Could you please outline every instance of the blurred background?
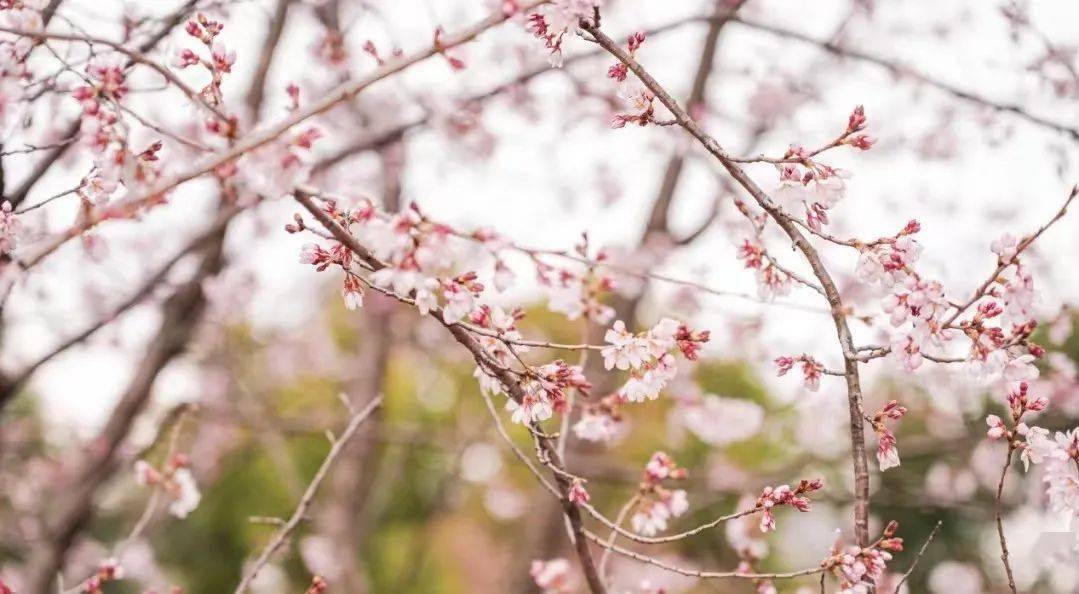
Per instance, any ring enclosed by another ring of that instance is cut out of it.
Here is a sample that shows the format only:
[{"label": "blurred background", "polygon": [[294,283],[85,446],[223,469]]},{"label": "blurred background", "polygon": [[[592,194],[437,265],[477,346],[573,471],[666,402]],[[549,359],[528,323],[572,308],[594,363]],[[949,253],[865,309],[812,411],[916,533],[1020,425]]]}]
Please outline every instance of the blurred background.
[{"label": "blurred background", "polygon": [[[129,469],[138,458],[164,465],[171,442],[190,457],[203,500],[184,521],[160,513],[122,553],[125,578],[106,591],[231,592],[248,562],[292,511],[349,411],[381,393],[386,403],[357,435],[325,484],[298,535],[251,586],[258,593],[302,592],[318,573],[338,592],[537,592],[528,572],[532,559],[571,558],[561,511],[496,434],[472,376],[474,365],[430,319],[369,291],[363,310],[346,311],[335,281],[296,261],[304,238],[282,231],[298,208],[290,199],[266,200],[237,216],[222,236],[220,269],[206,272],[198,252],[165,267],[166,277],[117,317],[112,312],[212,222],[218,193],[212,181],[195,180],[138,222],[103,225],[90,241],[74,242],[18,281],[4,307],[0,370],[21,370],[103,316],[112,322],[35,370],[0,416],[0,579],[16,588],[56,506],[132,384],[164,322],[180,324],[189,336],[156,370],[84,530],[72,542],[65,570],[71,588],[112,553],[139,520],[149,496]],[[316,121],[324,134],[308,157],[312,182],[347,198],[369,197],[391,212],[414,201],[430,216],[466,230],[489,228],[528,248],[569,250],[586,232],[592,252],[604,247],[621,266],[693,282],[712,291],[619,273],[607,301],[629,326],[644,330],[666,315],[713,332],[699,363],[685,368],[659,400],[628,408],[621,437],[607,448],[570,440],[569,469],[588,478],[592,503],[612,517],[633,493],[651,453],[664,450],[688,470],[689,512],[672,529],[687,528],[751,504],[763,487],[819,477],[826,481],[809,514],[779,512],[773,535],[738,521],[648,553],[691,568],[731,570],[746,546],[760,553],[759,571],[814,567],[852,523],[845,387],[839,378],[825,377],[819,392],[807,392],[798,378],[776,378],[773,358],[806,352],[835,369],[842,359],[820,296],[803,289],[764,303],[736,251],[752,231],[733,204],[741,198],[721,171],[676,128],[608,126],[620,103],[605,72],[613,61],[580,39],[567,39],[564,68],[550,69],[543,46],[513,21],[456,51],[464,71],[435,58],[371,88]],[[914,218],[922,224],[920,269],[942,280],[950,295],[967,296],[996,266],[988,244],[1002,234],[1027,234],[1053,216],[1079,177],[1079,77],[1076,56],[1079,4],[1060,2],[822,0],[814,3],[608,0],[602,26],[613,37],[652,30],[637,56],[734,154],[782,154],[792,142],[814,147],[836,137],[854,105],[864,105],[877,145],[867,152],[835,151],[824,162],[851,172],[846,199],[832,212],[831,232],[841,237],[892,235]],[[1004,411],[1003,395],[972,380],[961,365],[926,365],[911,375],[890,359],[865,365],[867,411],[899,398],[911,411],[896,428],[903,465],[882,475],[872,466],[873,533],[895,519],[907,544],[890,569],[903,573],[937,522],[942,526],[907,583],[910,592],[1004,593],[992,508],[1003,445],[985,440],[985,415]],[[301,1],[199,1],[196,8],[225,24],[220,38],[238,57],[223,86],[225,102],[254,127],[286,117],[290,82],[308,102],[339,82],[375,69],[367,42],[385,56],[430,45],[436,27],[455,31],[499,8],[487,0]],[[1065,431],[1079,419],[1079,338],[1071,332],[1079,222],[1066,217],[1024,256],[1039,289],[1037,342],[1049,350],[1031,391],[1052,401],[1038,425]],[[1060,529],[1035,468],[1013,473],[1003,498],[1017,584],[1021,592],[1079,593],[1079,567],[1046,554],[1045,533]],[[158,26],[185,3],[65,0],[50,27],[124,40]],[[524,306],[523,335],[539,340],[600,342],[603,328],[551,312],[530,261],[511,262],[519,283],[496,298],[502,306]],[[45,145],[78,117],[78,103],[59,85],[6,120],[4,146]],[[891,331],[877,296],[855,280],[856,254],[825,246],[824,255],[856,313],[851,323],[859,344],[886,344]],[[753,592],[752,583],[696,580],[615,556],[615,592]],[[152,73],[134,70],[131,109],[179,134],[200,126],[199,116]],[[76,145],[31,188],[26,204],[35,204],[77,185],[93,161],[88,149]],[[26,245],[72,224],[82,208],[72,195],[22,215]],[[31,151],[2,157],[8,196],[42,156]],[[187,285],[202,291],[194,314],[171,319],[167,304]],[[278,40],[259,103],[250,100],[259,57],[270,38]],[[186,146],[165,137],[165,168],[182,172],[195,157]],[[179,26],[147,55],[166,63],[189,39]],[[809,271],[779,234],[767,236],[770,248],[799,273]],[[619,386],[619,379],[592,360],[588,368],[599,397]],[[779,592],[818,592],[818,580],[777,582]],[[775,169],[757,165],[749,171],[766,189],[776,186]],[[135,123],[130,133],[144,145],[162,135]],[[529,437],[515,425],[511,436],[529,453]],[[206,83],[194,72],[182,71],[195,89]],[[737,9],[738,20],[703,19]]]}]

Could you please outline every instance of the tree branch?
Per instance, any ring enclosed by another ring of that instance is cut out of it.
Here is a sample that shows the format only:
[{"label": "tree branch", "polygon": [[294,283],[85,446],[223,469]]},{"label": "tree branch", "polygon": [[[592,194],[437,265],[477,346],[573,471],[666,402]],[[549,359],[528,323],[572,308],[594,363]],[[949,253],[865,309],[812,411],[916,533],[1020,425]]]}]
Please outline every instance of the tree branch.
[{"label": "tree branch", "polygon": [[864,415],[857,356],[849,327],[846,320],[845,309],[835,283],[816,250],[790,219],[754,181],[730,157],[718,142],[704,131],[700,126],[642,66],[616,43],[588,21],[582,21],[581,27],[591,33],[598,44],[626,65],[675,117],[678,124],[703,145],[705,149],[719,161],[737,183],[745,189],[785,232],[809,263],[822,288],[829,303],[845,363],[845,375],[848,391],[852,457],[855,482],[855,532],[859,546],[866,546],[869,540],[868,519],[869,480],[863,421]]}]

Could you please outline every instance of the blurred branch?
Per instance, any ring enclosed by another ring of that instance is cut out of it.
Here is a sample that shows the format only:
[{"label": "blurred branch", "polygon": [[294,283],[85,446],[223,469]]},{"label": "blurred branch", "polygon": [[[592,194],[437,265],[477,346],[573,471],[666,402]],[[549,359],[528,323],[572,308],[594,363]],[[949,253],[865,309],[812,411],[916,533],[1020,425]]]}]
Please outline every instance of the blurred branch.
[{"label": "blurred branch", "polygon": [[[312,168],[312,174],[321,173],[352,156],[373,150],[377,150],[401,139],[410,131],[424,126],[431,122],[433,114],[428,113],[415,120],[372,132],[354,143],[341,148],[315,163]],[[463,98],[459,101],[464,104],[484,103],[499,96],[512,88],[525,84],[543,75],[551,73],[564,73],[569,66],[604,55],[604,51],[593,49],[588,51],[578,52],[566,57],[561,68],[553,68],[546,61],[519,74],[512,79],[497,85],[485,91]],[[683,18],[645,31],[645,35],[650,38],[701,21],[697,18]]]},{"label": "blurred branch", "polygon": [[230,206],[220,213],[212,226],[207,230],[192,240],[167,261],[124,301],[79,333],[70,337],[26,367],[10,376],[0,375],[0,412],[40,367],[71,348],[85,341],[99,330],[117,319],[126,312],[142,302],[160,285],[165,281],[176,264],[214,239],[238,212],[238,208]]},{"label": "blurred branch", "polygon": [[130,431],[135,418],[148,402],[156,379],[160,373],[184,348],[197,327],[197,323],[206,305],[201,286],[203,280],[217,273],[223,264],[223,229],[209,243],[197,272],[166,301],[160,326],[155,336],[145,348],[145,354],[136,368],[134,376],[89,451],[88,459],[71,485],[71,494],[60,502],[58,511],[51,514],[55,519],[43,543],[31,556],[25,590],[29,594],[50,594],[54,577],[62,568],[65,557],[76,536],[93,514],[93,500],[98,489],[114,471],[116,453]]},{"label": "blurred branch", "polygon": [[794,40],[814,46],[838,57],[852,59],[874,65],[887,71],[899,79],[906,78],[936,89],[955,98],[1001,112],[1009,113],[1037,126],[1068,135],[1073,141],[1079,141],[1079,129],[1049,120],[1031,113],[1022,106],[994,100],[933,77],[914,68],[889,59],[858,50],[840,46],[835,42],[817,39],[799,32],[782,28],[739,16],[732,16],[729,20],[739,23],[749,28],[783,38]]},{"label": "blurred branch", "polygon": [[925,553],[928,547],[942,527],[943,521],[938,521],[919,550],[907,571],[903,575],[897,584],[895,589],[894,594],[900,594],[903,585],[908,579]]},{"label": "blurred branch", "polygon": [[341,436],[335,439],[328,454],[309,484],[292,515],[264,548],[256,560],[244,575],[233,594],[243,594],[274,553],[280,548],[302,521],[314,497],[334,462],[366,419],[381,405],[383,397],[380,395],[373,398],[360,412],[353,416]]}]

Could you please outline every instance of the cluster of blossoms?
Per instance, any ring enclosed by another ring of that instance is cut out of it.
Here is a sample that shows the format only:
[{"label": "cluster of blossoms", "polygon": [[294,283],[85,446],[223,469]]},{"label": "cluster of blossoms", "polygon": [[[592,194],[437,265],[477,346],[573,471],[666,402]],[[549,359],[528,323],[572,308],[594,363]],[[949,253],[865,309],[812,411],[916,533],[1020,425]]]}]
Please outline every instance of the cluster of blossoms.
[{"label": "cluster of blossoms", "polygon": [[[235,180],[244,191],[237,193],[230,184],[228,188],[234,195],[237,202],[251,204],[258,196],[275,198],[306,182],[309,177],[312,146],[324,135],[318,127],[308,127],[282,136],[263,147],[248,153],[240,159],[229,162],[215,169],[214,173],[224,181]],[[222,125],[218,119],[212,119],[207,122],[207,129],[212,133],[225,138],[235,133],[235,118]]]},{"label": "cluster of blossoms", "polygon": [[768,259],[766,248],[755,238],[746,238],[739,247],[737,257],[740,260],[744,261],[745,268],[756,270],[758,296],[763,300],[770,300],[790,294],[792,286],[792,280],[790,276],[778,268]]},{"label": "cluster of blossoms", "polygon": [[[0,132],[6,133],[9,125],[16,120],[19,105],[25,97],[25,83],[32,77],[27,64],[27,59],[34,45],[34,41],[29,36],[19,36],[14,38],[0,41]],[[43,2],[33,2],[0,3],[0,24],[17,30],[28,31],[39,31],[43,25],[41,17],[41,6],[33,6]]]},{"label": "cluster of blossoms", "polygon": [[[222,182],[228,198],[236,203],[249,204],[259,197],[276,197],[307,181],[309,170],[309,156],[314,143],[324,135],[318,127],[307,127],[283,134],[260,148],[248,152],[241,158],[229,161],[215,168],[214,173]],[[186,24],[186,32],[205,46],[207,57],[202,57],[192,49],[180,49],[174,59],[173,66],[182,69],[200,65],[210,76],[210,82],[201,89],[199,96],[206,105],[220,107],[223,101],[221,86],[225,76],[231,73],[236,60],[236,53],[225,46],[218,38],[224,26],[200,13]],[[216,111],[205,120],[204,129],[210,140],[231,144],[239,134],[239,118],[234,115],[222,115]],[[298,111],[300,89],[294,83],[286,86],[291,111]]]},{"label": "cluster of blossoms", "polygon": [[[619,83],[617,95],[625,104],[628,112],[613,115],[610,121],[610,127],[617,129],[622,128],[631,123],[644,127],[650,123],[658,123],[655,118],[655,94],[634,76],[629,78],[628,66],[620,61],[608,69],[608,77]],[[639,32],[629,36],[627,40],[627,46],[630,56],[634,56],[645,40],[645,35]]]},{"label": "cluster of blossoms", "polygon": [[917,221],[910,221],[898,234],[859,247],[860,253],[857,269],[858,278],[863,282],[880,285],[887,293],[881,302],[882,308],[889,316],[891,325],[899,329],[891,339],[891,352],[907,371],[913,371],[922,365],[924,348],[928,342],[940,347],[951,336],[943,321],[948,303],[940,282],[925,280],[916,273],[911,265],[919,259],[922,248],[913,235],[922,229]]},{"label": "cluster of blossoms", "polygon": [[[1016,262],[1012,265],[1002,262],[1005,268],[993,281],[987,290],[985,298],[978,304],[972,317],[959,323],[959,329],[972,341],[967,365],[973,374],[986,380],[1001,379],[1012,383],[1033,380],[1040,375],[1034,362],[1045,354],[1045,349],[1029,340],[1038,323],[1032,318],[1031,308],[1034,300],[1033,281],[1027,269]],[[988,321],[998,319],[1000,325],[991,325]]]},{"label": "cluster of blossoms", "polygon": [[[540,285],[548,291],[548,306],[551,311],[565,315],[571,321],[582,317],[600,324],[608,324],[614,315],[614,309],[603,303],[601,298],[614,289],[614,280],[609,276],[598,272],[594,267],[590,267],[586,273],[579,273],[563,268],[557,268],[537,260],[536,264],[537,278]],[[597,257],[597,261],[604,261],[607,257],[602,253]],[[579,245],[578,251],[584,258],[584,247]]]},{"label": "cluster of blossoms", "polygon": [[[527,18],[528,30],[537,38],[543,40],[549,52],[549,60],[552,66],[561,67],[563,60],[563,43],[567,34],[572,36],[580,31],[580,20],[593,19],[597,10],[603,6],[605,0],[555,0],[540,6]],[[515,4],[503,2],[503,10],[510,10],[509,14],[513,14],[516,10]]]},{"label": "cluster of blossoms", "polygon": [[1042,450],[1040,455],[1044,469],[1043,480],[1046,485],[1046,493],[1053,511],[1066,513],[1071,517],[1079,516],[1079,427],[1066,432],[1057,432],[1051,444],[1043,437],[1039,446]]},{"label": "cluster of blossoms", "polygon": [[639,487],[638,502],[631,518],[632,531],[645,536],[653,536],[667,529],[668,521],[672,518],[682,516],[689,508],[686,492],[680,489],[674,490],[663,487],[662,482],[668,479],[677,480],[686,478],[687,471],[677,465],[671,457],[662,452],[656,452],[647,463],[642,481]]},{"label": "cluster of blossoms", "polygon": [[877,283],[888,286],[894,285],[905,278],[906,273],[919,258],[923,249],[913,235],[921,230],[920,222],[911,219],[902,230],[893,237],[883,238],[871,244],[860,246],[860,253],[856,273],[860,281],[870,284]]},{"label": "cluster of blossoms", "polygon": [[879,467],[882,472],[900,465],[900,459],[895,435],[884,423],[884,419],[900,420],[906,413],[908,408],[900,405],[897,400],[890,400],[881,410],[877,412],[871,420],[871,424],[878,438],[877,456]]},{"label": "cluster of blossoms", "polygon": [[820,379],[824,371],[823,365],[810,355],[804,354],[797,356],[780,356],[773,361],[777,367],[777,376],[784,376],[793,368],[796,363],[801,365],[804,385],[807,389],[814,392],[819,390],[820,383]]},{"label": "cluster of blossoms", "polygon": [[[446,323],[466,322],[490,332],[477,332],[476,337],[494,366],[509,368],[528,348],[518,344],[523,339],[515,324],[523,315],[518,309],[508,314],[497,307],[479,304],[478,299],[485,289],[473,271],[453,276],[458,252],[453,241],[456,234],[450,227],[427,220],[414,204],[397,215],[382,216],[368,200],[350,211],[340,211],[334,202],[326,201],[323,208],[326,213],[356,234],[383,266],[369,275],[369,282],[413,302],[422,315],[438,310]],[[527,367],[519,384],[522,400],[508,399],[507,406],[515,423],[529,424],[546,420],[566,407],[567,390],[576,390],[586,395],[590,386],[579,366],[571,366],[560,360],[534,367]],[[354,309],[362,304],[362,278],[352,270],[353,256],[350,250],[338,244],[329,249],[307,243],[301,252],[300,261],[314,266],[321,271],[332,265],[340,267],[346,274],[342,291],[347,306]],[[474,374],[487,394],[505,393],[505,388],[488,367],[478,366]],[[469,237],[497,253],[500,243],[494,234],[478,232]],[[298,217],[286,228],[290,233],[304,230],[303,219]],[[581,305],[583,315],[596,316],[599,309]],[[569,283],[569,275],[560,275],[562,282]],[[499,273],[500,260],[496,267],[496,284]],[[587,303],[578,295],[576,300]],[[551,267],[543,271],[550,275]]]},{"label": "cluster of blossoms", "polygon": [[1033,397],[1029,392],[1028,382],[1021,382],[1008,392],[1007,398],[1012,424],[1011,430],[998,415],[987,415],[986,422],[989,428],[986,435],[993,440],[1005,439],[1011,448],[1019,449],[1024,468],[1028,470],[1031,463],[1042,467],[1046,493],[1051,507],[1054,511],[1066,513],[1070,517],[1079,516],[1079,428],[1053,434],[1045,428],[1029,425],[1022,421],[1026,414],[1042,412],[1048,407],[1048,399],[1044,397]]},{"label": "cluster of blossoms", "polygon": [[627,401],[641,402],[647,399],[656,399],[667,384],[675,375],[677,370],[674,352],[681,352],[688,360],[696,360],[701,344],[708,342],[710,335],[709,331],[693,331],[688,326],[665,317],[651,329],[642,333],[634,334],[627,331],[623,322],[619,320],[606,332],[605,341],[610,344],[601,350],[606,369],[630,370],[630,379],[617,393]]},{"label": "cluster of blossoms", "polygon": [[844,179],[850,175],[846,172],[810,161],[804,148],[799,146],[791,146],[785,154],[784,159],[804,159],[808,166],[786,163],[779,167],[780,182],[773,195],[788,207],[800,205],[805,209],[807,223],[813,230],[820,231],[829,222],[828,211],[842,200],[845,194],[846,186]]},{"label": "cluster of blossoms", "polygon": [[625,403],[625,399],[616,393],[601,399],[598,403],[585,406],[578,421],[573,426],[574,433],[579,439],[596,442],[610,442],[618,433],[622,423],[622,417],[620,413],[621,405]]},{"label": "cluster of blossoms", "polygon": [[[546,420],[556,412],[564,412],[567,405],[568,390],[576,390],[585,396],[591,386],[585,377],[581,367],[570,365],[560,359],[537,367],[528,367],[518,385],[523,399],[519,402],[511,398],[507,400],[506,407],[511,413],[513,422],[525,425]],[[476,335],[477,339],[495,365],[506,367],[517,358],[517,353],[527,351],[527,347],[510,345],[522,338],[515,324],[523,315],[519,309],[508,315],[498,307],[481,305],[472,312],[468,320],[475,326],[493,331],[496,336]],[[489,394],[502,394],[505,390],[503,383],[482,367],[478,366],[474,373],[483,391]]]},{"label": "cluster of blossoms", "polygon": [[200,64],[211,75],[211,80],[200,92],[200,96],[212,105],[220,105],[222,101],[221,85],[225,75],[231,73],[237,55],[216,38],[224,28],[222,23],[210,19],[200,12],[195,18],[187,22],[185,29],[190,36],[200,41],[208,49],[209,58],[202,58],[193,50],[186,48],[179,50],[173,60],[173,66],[182,69]]},{"label": "cluster of blossoms", "polygon": [[96,573],[81,584],[79,591],[85,594],[103,594],[105,584],[123,579],[124,573],[123,569],[116,559],[108,559],[101,563]]},{"label": "cluster of blossoms", "polygon": [[159,488],[167,494],[172,500],[169,507],[169,512],[177,518],[184,518],[198,507],[201,500],[201,495],[193,475],[190,470],[190,462],[187,456],[180,454],[174,454],[164,468],[160,471],[144,460],[137,461],[134,467],[135,477],[137,485]]},{"label": "cluster of blossoms", "polygon": [[567,406],[567,390],[576,390],[582,394],[586,395],[590,385],[584,375],[581,367],[568,365],[562,359],[528,370],[526,379],[519,384],[524,395],[520,403],[512,399],[507,400],[507,410],[512,411],[512,419],[515,423],[524,424],[542,421],[550,418],[554,412],[564,413]]},{"label": "cluster of blossoms", "polygon": [[875,585],[884,577],[887,563],[892,559],[892,552],[903,551],[903,539],[895,536],[898,526],[898,522],[892,521],[887,525],[881,538],[868,547],[848,546],[844,547],[838,542],[834,545],[831,557],[824,561],[824,565],[829,568],[839,581],[840,590],[838,594],[869,594],[876,591]]},{"label": "cluster of blossoms", "polygon": [[374,255],[387,266],[371,274],[371,280],[378,286],[391,289],[400,296],[412,295],[420,312],[424,315],[439,306],[439,295],[442,299],[444,320],[451,323],[465,319],[475,308],[477,298],[484,289],[483,285],[477,282],[475,274],[452,275],[457,253],[450,241],[452,230],[447,226],[427,221],[415,205],[385,219],[378,217],[369,202],[352,212],[351,220],[358,225],[358,237],[372,248]]},{"label": "cluster of blossoms", "polygon": [[[911,221],[895,236],[880,239],[868,245],[861,245],[857,273],[860,280],[873,284],[878,283],[887,293],[880,304],[893,326],[900,329],[891,340],[891,352],[909,372],[922,365],[926,344],[942,347],[959,330],[971,341],[966,365],[972,374],[987,381],[1002,379],[1009,382],[1025,381],[1039,377],[1034,361],[1045,353],[1043,349],[1029,340],[1036,327],[1032,311],[1035,296],[1032,277],[1018,259],[1018,255],[1025,245],[1013,236],[1007,235],[993,242],[990,249],[997,255],[998,270],[991,282],[979,294],[970,317],[956,323],[954,319],[967,309],[950,303],[939,282],[921,277],[913,268],[923,249],[913,236],[921,229],[917,221]],[[949,315],[949,308],[956,312]]]},{"label": "cluster of blossoms", "polygon": [[533,559],[530,570],[530,574],[542,594],[569,594],[575,591],[571,571],[571,564],[565,558],[558,558],[545,561]]},{"label": "cluster of blossoms", "polygon": [[803,480],[793,489],[788,485],[781,485],[777,487],[766,487],[756,501],[755,508],[761,510],[759,525],[761,532],[767,533],[775,530],[776,526],[773,510],[776,506],[788,505],[801,512],[808,512],[810,508],[810,501],[806,495],[823,488],[823,482],[820,478],[811,481]]},{"label": "cluster of blossoms", "polygon": [[787,208],[800,206],[805,209],[806,221],[810,228],[819,231],[829,222],[828,211],[844,198],[846,187],[844,179],[850,176],[847,172],[824,165],[813,160],[816,155],[828,149],[840,146],[849,146],[866,151],[874,145],[876,139],[860,133],[867,125],[863,107],[858,105],[848,118],[848,126],[841,135],[828,145],[815,151],[811,151],[799,145],[792,145],[776,163],[780,182],[773,195]]},{"label": "cluster of blossoms", "polygon": [[73,92],[73,96],[83,108],[81,130],[84,141],[94,153],[94,168],[77,192],[88,204],[99,205],[106,203],[122,184],[128,189],[148,187],[161,177],[159,154],[163,145],[159,140],[137,154],[128,145],[127,129],[122,120],[120,103],[127,93],[126,76],[122,66],[107,62],[93,62],[86,67],[88,84],[78,87]]},{"label": "cluster of blossoms", "polygon": [[[358,238],[371,247],[373,255],[385,265],[371,274],[370,282],[405,298],[411,298],[423,316],[441,307],[443,319],[449,323],[458,322],[472,314],[477,305],[476,298],[485,290],[474,272],[457,275],[452,274],[457,252],[449,242],[452,231],[448,226],[428,222],[414,204],[396,215],[382,217],[369,201],[364,200],[360,206],[350,211],[339,210],[335,201],[324,201],[324,211],[344,226],[352,228]],[[316,266],[320,271],[332,264],[340,266],[346,274],[342,293],[346,303],[351,309],[362,305],[362,287],[352,268],[352,254],[345,246],[337,245],[328,250],[312,243],[304,245],[299,262]],[[301,218],[285,228],[292,233],[305,230]]]}]

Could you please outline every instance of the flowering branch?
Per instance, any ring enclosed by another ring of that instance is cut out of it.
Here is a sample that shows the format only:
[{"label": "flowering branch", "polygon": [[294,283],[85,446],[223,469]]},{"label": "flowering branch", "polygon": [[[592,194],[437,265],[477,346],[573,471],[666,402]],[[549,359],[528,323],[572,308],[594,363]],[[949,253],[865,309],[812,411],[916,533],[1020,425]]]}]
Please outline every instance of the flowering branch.
[{"label": "flowering branch", "polygon": [[[24,259],[16,260],[17,268],[28,269],[39,263],[67,242],[107,220],[133,217],[145,207],[159,202],[165,194],[176,187],[230,163],[242,156],[270,143],[296,126],[354,97],[372,85],[409,67],[438,54],[444,50],[467,43],[486,31],[506,21],[509,17],[502,12],[498,12],[455,34],[441,36],[439,43],[409,55],[404,55],[387,61],[371,73],[354,81],[343,83],[309,106],[295,111],[287,118],[260,131],[248,135],[225,151],[215,154],[191,169],[156,183],[148,189],[117,204],[93,211],[81,222],[47,241],[35,253]],[[522,10],[527,10],[543,4],[546,0],[533,0],[522,5]]]},{"label": "flowering branch", "polygon": [[595,26],[587,21],[582,21],[582,28],[591,34],[597,43],[617,58],[638,76],[642,82],[674,115],[680,126],[695,138],[724,166],[734,179],[754,197],[760,207],[764,209],[788,235],[808,261],[826,294],[844,356],[850,414],[851,445],[855,479],[855,531],[860,545],[868,543],[868,516],[869,482],[863,423],[864,414],[857,359],[852,337],[845,316],[843,303],[835,284],[816,251],[786,214],[770,198],[727,154],[714,138],[705,133],[699,125],[640,64]]}]

